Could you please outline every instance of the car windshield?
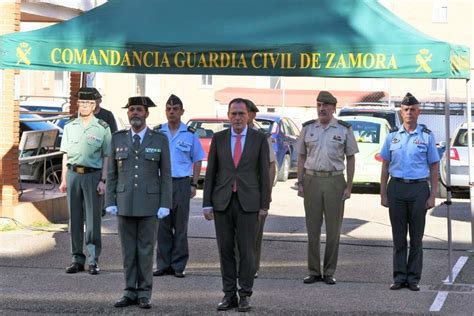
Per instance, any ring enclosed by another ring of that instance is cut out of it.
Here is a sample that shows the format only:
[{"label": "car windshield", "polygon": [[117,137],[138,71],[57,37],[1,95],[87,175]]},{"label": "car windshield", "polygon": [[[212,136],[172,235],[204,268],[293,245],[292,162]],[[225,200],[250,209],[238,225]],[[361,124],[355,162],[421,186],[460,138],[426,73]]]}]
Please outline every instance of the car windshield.
[{"label": "car windshield", "polygon": [[[453,144],[453,146],[466,147],[468,146],[468,136],[467,129],[460,129],[457,135]],[[473,133],[473,141],[474,139],[474,131]]]},{"label": "car windshield", "polygon": [[195,129],[197,134],[200,138],[212,138],[213,134],[217,132],[221,131],[230,127],[230,123],[229,122],[219,121],[203,121],[193,120],[187,123],[189,124],[187,125]]},{"label": "car windshield", "polygon": [[339,116],[363,116],[381,118],[386,119],[391,127],[396,127],[395,112],[388,112],[372,111],[350,110],[344,110],[339,113]]},{"label": "car windshield", "polygon": [[264,129],[266,133],[271,133],[273,132],[272,127],[274,123],[273,121],[261,119],[257,119],[258,122],[262,129]]},{"label": "car windshield", "polygon": [[357,142],[362,143],[379,143],[380,137],[380,124],[371,122],[361,121],[348,121],[352,126],[353,133]]}]

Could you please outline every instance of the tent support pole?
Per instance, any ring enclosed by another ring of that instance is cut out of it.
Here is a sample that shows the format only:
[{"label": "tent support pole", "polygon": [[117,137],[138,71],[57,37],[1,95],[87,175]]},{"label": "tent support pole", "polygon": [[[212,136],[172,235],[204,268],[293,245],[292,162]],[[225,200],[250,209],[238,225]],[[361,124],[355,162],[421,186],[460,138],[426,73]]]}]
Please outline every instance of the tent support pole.
[{"label": "tent support pole", "polygon": [[473,160],[472,125],[472,116],[471,93],[471,83],[469,79],[467,79],[466,82],[467,109],[467,119],[468,127],[467,125],[468,133],[468,154],[469,176],[470,203],[471,219],[471,252],[474,251],[474,184],[473,186],[474,178],[474,169],[472,165]]},{"label": "tent support pole", "polygon": [[452,236],[451,213],[451,208],[450,210],[452,194],[451,187],[451,175],[450,152],[450,119],[449,98],[449,94],[448,79],[445,79],[445,123],[446,153],[447,157],[446,162],[446,183],[447,195],[445,203],[447,210],[447,222],[448,256],[448,283],[451,284],[453,283],[452,262]]}]

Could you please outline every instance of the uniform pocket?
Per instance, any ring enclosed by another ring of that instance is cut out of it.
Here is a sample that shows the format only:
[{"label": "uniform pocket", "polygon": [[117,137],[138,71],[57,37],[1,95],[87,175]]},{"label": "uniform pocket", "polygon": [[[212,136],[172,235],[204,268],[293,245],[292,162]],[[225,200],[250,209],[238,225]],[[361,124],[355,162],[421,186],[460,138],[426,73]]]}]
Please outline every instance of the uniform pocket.
[{"label": "uniform pocket", "polygon": [[158,162],[160,159],[160,153],[145,153],[144,156],[145,159],[149,161],[154,161]]},{"label": "uniform pocket", "polygon": [[129,154],[128,151],[118,151],[120,152],[116,152],[115,157],[116,160],[123,160],[128,159]]},{"label": "uniform pocket", "polygon": [[401,147],[401,143],[392,143],[390,146],[390,151],[394,151],[400,149]]}]

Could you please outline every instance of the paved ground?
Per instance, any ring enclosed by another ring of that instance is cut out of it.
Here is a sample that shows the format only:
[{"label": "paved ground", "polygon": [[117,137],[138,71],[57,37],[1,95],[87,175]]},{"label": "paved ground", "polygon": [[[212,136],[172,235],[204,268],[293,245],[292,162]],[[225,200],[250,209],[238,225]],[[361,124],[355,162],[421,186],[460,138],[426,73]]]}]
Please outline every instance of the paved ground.
[{"label": "paved ground", "polygon": [[[295,196],[296,192],[290,189],[291,182],[277,184],[274,192],[271,213],[266,225],[260,275],[255,284],[252,300],[254,314],[286,315],[291,314],[417,314],[474,315],[474,256],[466,250],[471,250],[470,212],[468,200],[455,200],[451,209],[453,233],[453,248],[452,265],[465,263],[455,277],[453,285],[442,282],[448,275],[446,206],[439,206],[428,213],[425,238],[424,265],[421,292],[412,292],[408,290],[392,291],[388,289],[391,282],[391,235],[388,211],[379,205],[378,195],[361,193],[353,194],[346,207],[336,286],[320,284],[304,285],[302,279],[306,274],[306,233],[302,200]],[[59,231],[52,232],[21,230],[0,233],[0,314],[167,314],[172,315],[197,314],[218,314],[214,309],[222,296],[220,274],[213,223],[203,220],[200,209],[200,194],[193,202],[189,229],[191,254],[186,278],[178,279],[171,276],[155,278],[152,311],[144,312],[135,307],[118,310],[112,307],[113,302],[120,297],[123,286],[120,247],[116,229],[116,217],[105,216],[103,223],[103,253],[101,257],[102,273],[96,277],[86,274],[66,275],[63,268],[69,264],[69,236],[65,231],[65,225],[48,227]]]}]

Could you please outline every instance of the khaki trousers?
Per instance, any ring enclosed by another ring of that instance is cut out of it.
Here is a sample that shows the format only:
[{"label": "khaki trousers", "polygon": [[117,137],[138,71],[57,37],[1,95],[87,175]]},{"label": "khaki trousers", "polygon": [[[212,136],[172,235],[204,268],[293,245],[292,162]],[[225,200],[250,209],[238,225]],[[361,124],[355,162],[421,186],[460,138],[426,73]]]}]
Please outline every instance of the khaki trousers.
[{"label": "khaki trousers", "polygon": [[[346,183],[343,175],[324,177],[305,175],[303,187],[304,189],[304,202],[306,218],[306,223],[308,235],[308,269],[310,275],[316,275],[333,276],[335,272],[337,264],[340,233],[344,210],[344,202],[342,198]],[[325,220],[326,230],[326,243],[323,268],[323,273],[321,273],[320,252],[320,239],[323,216]]]}]

